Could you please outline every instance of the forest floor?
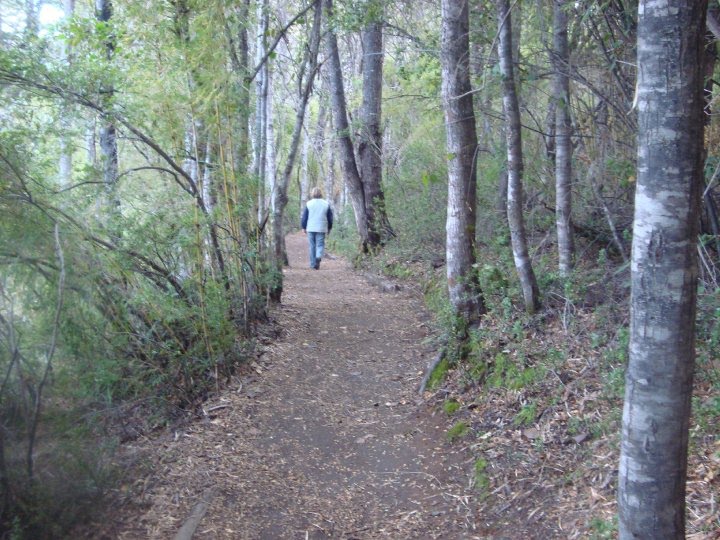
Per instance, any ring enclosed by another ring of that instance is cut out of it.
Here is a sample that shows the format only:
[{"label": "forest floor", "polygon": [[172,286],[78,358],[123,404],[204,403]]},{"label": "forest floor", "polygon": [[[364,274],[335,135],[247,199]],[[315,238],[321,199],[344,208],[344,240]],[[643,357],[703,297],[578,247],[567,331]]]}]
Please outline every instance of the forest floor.
[{"label": "forest floor", "polygon": [[[420,293],[409,283],[398,287],[370,282],[341,258],[325,258],[318,272],[308,268],[305,236],[297,233],[286,237],[290,266],[285,271],[283,302],[271,314],[274,323],[261,340],[258,359],[244,368],[226,389],[204,404],[204,417],[172,432],[128,442],[121,449],[129,471],[117,505],[89,535],[94,538],[173,538],[182,529],[194,529],[196,539],[310,539],[333,538],[451,539],[612,538],[617,444],[582,430],[568,436],[567,419],[599,399],[591,383],[574,388],[572,378],[587,369],[587,359],[572,359],[556,374],[563,403],[536,412],[528,427],[514,424],[520,393],[489,392],[482,400],[474,393],[465,394],[456,377],[453,388],[417,394],[426,368],[436,354],[431,322]],[[451,394],[463,408],[453,417],[443,407]],[[716,538],[711,534],[693,538]]]}]

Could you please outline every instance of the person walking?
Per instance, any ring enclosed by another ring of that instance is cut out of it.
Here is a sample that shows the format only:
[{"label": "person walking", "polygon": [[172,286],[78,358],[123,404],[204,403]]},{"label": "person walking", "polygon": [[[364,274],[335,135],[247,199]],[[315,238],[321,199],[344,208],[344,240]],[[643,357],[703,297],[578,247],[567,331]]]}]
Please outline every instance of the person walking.
[{"label": "person walking", "polygon": [[311,193],[311,199],[307,202],[302,214],[301,225],[302,231],[308,236],[309,246],[309,250],[310,268],[318,270],[324,253],[325,236],[330,233],[333,223],[333,215],[332,210],[328,202],[323,199],[322,191],[318,187],[314,187]]}]

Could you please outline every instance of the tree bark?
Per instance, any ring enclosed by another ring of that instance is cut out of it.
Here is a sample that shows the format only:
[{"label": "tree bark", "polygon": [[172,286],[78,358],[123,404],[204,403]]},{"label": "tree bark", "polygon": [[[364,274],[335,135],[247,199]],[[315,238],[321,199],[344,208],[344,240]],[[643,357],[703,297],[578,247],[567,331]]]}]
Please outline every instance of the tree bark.
[{"label": "tree bark", "polygon": [[[258,187],[257,211],[258,223],[262,224],[266,219],[265,190],[266,155],[267,144],[266,139],[267,67],[267,61],[261,65],[255,80],[255,107],[253,171]],[[258,0],[257,11],[256,45],[255,57],[258,63],[265,57],[266,39],[268,24],[268,0]]]},{"label": "tree bark", "polygon": [[372,21],[362,31],[363,62],[362,67],[363,91],[362,105],[360,114],[361,126],[358,143],[359,172],[363,187],[365,208],[368,224],[368,243],[372,248],[384,244],[393,233],[386,213],[384,195],[382,187],[382,154],[381,107],[382,98],[383,50],[382,21]]},{"label": "tree bark", "polygon": [[[120,203],[116,191],[116,184],[119,170],[116,126],[110,118],[106,116],[103,120],[99,130],[99,143],[104,182],[106,190],[108,214],[112,223],[120,211]],[[95,5],[97,18],[100,22],[109,23],[112,17],[112,0],[96,0]],[[110,109],[115,89],[111,85],[100,88],[102,95],[104,108]],[[106,57],[110,62],[114,54],[115,44],[113,38],[109,37],[106,43]]]},{"label": "tree bark", "polygon": [[640,6],[638,29],[638,81],[637,88],[638,130],[637,179],[633,233],[631,311],[629,361],[626,377],[618,493],[620,539],[684,539],[688,436],[695,351],[694,347],[697,279],[697,240],[703,167],[703,38],[707,2],[703,1],[647,0]]},{"label": "tree bark", "polygon": [[[326,138],[324,143],[325,177],[325,191],[326,199],[333,207],[333,211],[341,212],[344,203],[341,201],[336,201],[335,194],[335,145],[333,140]],[[329,118],[328,125],[328,129],[332,131],[332,120]],[[322,155],[318,157],[322,159]]]},{"label": "tree bark", "polygon": [[508,162],[508,191],[507,198],[508,220],[515,264],[522,289],[527,312],[533,313],[539,308],[539,293],[537,283],[528,252],[523,213],[523,190],[522,183],[523,167],[520,113],[514,78],[512,55],[512,42],[510,6],[508,0],[497,0],[497,12],[499,24],[499,57],[502,80]]},{"label": "tree bark", "polygon": [[309,188],[309,159],[310,137],[306,134],[303,140],[301,155],[300,189],[300,201],[299,216],[301,216],[306,204],[308,200]]},{"label": "tree bark", "polygon": [[561,276],[569,276],[573,267],[574,247],[571,214],[572,205],[571,192],[572,170],[572,155],[573,149],[571,140],[572,126],[570,118],[569,81],[568,17],[566,12],[570,4],[567,0],[554,0],[554,15],[553,19],[554,35],[553,53],[554,77],[553,91],[555,104],[555,169],[556,191],[556,226],[558,243],[559,271]]},{"label": "tree bark", "polygon": [[[355,156],[354,149],[350,134],[342,72],[336,34],[331,30],[327,30],[326,38],[328,78],[331,97],[331,102],[333,117],[337,138],[337,145],[340,161],[349,198],[354,211],[356,224],[363,252],[367,252],[370,246],[369,225],[365,210],[366,206],[364,191]],[[333,16],[332,0],[322,0],[327,20],[331,21]]]},{"label": "tree bark", "polygon": [[[58,168],[59,180],[59,184],[61,188],[66,188],[71,184],[72,172],[72,143],[70,131],[71,123],[67,102],[61,105],[60,120],[60,152]],[[74,13],[75,0],[63,0],[64,19],[68,24]],[[70,64],[71,60],[71,47],[68,41],[62,44],[61,54],[64,61]]]},{"label": "tree bark", "polygon": [[476,165],[477,137],[469,73],[469,24],[468,1],[442,0],[441,45],[442,97],[446,128],[447,152],[449,156],[448,171],[448,194],[446,232],[446,268],[450,301],[455,314],[471,324],[477,321],[485,309],[484,302],[474,267],[476,260]]}]

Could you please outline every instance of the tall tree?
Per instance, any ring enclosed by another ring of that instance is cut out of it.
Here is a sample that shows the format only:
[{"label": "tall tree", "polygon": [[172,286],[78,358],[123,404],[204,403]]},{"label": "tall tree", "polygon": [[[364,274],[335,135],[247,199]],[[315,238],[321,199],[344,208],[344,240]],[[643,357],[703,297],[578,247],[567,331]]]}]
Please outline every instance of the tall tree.
[{"label": "tall tree", "polygon": [[[394,234],[387,218],[381,181],[381,157],[382,139],[380,124],[383,52],[382,37],[382,24],[377,13],[371,15],[362,33],[363,49],[363,102],[360,113],[361,135],[358,149],[359,165],[356,156],[349,124],[343,78],[343,74],[334,26],[332,0],[323,0],[327,20],[330,27],[326,37],[328,76],[334,125],[338,141],[338,151],[348,193],[354,213],[363,251],[368,251],[380,245]],[[375,3],[367,2],[368,7]]]},{"label": "tall tree", "polygon": [[357,149],[360,176],[363,184],[365,206],[368,222],[368,243],[372,246],[378,246],[385,242],[392,233],[385,209],[384,193],[382,187],[382,144],[381,113],[384,53],[383,49],[382,20],[382,11],[378,9],[361,33],[363,54],[362,71],[363,87],[360,117],[361,124]]},{"label": "tall tree", "polygon": [[556,226],[558,242],[559,268],[561,276],[568,276],[572,270],[574,253],[573,230],[571,217],[572,201],[571,197],[572,153],[573,149],[571,138],[572,128],[570,113],[568,24],[568,11],[570,4],[567,0],[553,0],[553,32],[554,36],[552,57],[554,70],[553,85],[553,97],[555,105],[555,169],[556,191]]},{"label": "tall tree", "polygon": [[280,301],[282,292],[282,266],[288,262],[284,247],[284,228],[283,223],[284,213],[288,200],[287,193],[297,155],[302,132],[307,104],[311,94],[316,74],[318,53],[320,42],[322,15],[320,0],[316,0],[316,5],[312,27],[309,38],[309,44],[305,51],[298,75],[299,87],[299,101],[296,111],[295,122],[291,138],[289,152],[281,178],[277,182],[273,194],[273,256],[276,270],[278,274],[275,284],[270,293],[273,300]]},{"label": "tall tree", "polygon": [[446,245],[447,275],[449,295],[454,312],[470,323],[478,320],[485,308],[476,273],[473,267],[476,262],[476,185],[477,137],[469,72],[469,10],[467,1],[442,0],[441,46],[442,94],[446,130],[447,150],[449,156],[448,171],[448,195],[446,228],[447,236]]},{"label": "tall tree", "polygon": [[[107,115],[103,118],[99,133],[99,140],[102,168],[107,200],[107,208],[112,222],[119,212],[120,202],[117,197],[116,186],[119,171],[118,160],[118,151],[116,127],[111,115]],[[110,25],[113,11],[112,0],[95,0],[96,18],[103,24],[106,35],[105,47],[106,51],[106,57],[109,63],[112,61],[115,48],[115,41]],[[110,111],[115,90],[111,81],[100,88],[104,110]]]},{"label": "tall tree", "polygon": [[253,145],[254,149],[253,158],[253,172],[258,184],[258,220],[262,229],[267,218],[265,186],[267,139],[266,119],[267,113],[268,75],[268,63],[266,58],[269,9],[268,0],[257,0],[257,18],[255,55],[256,63],[259,67],[255,77],[255,113]]},{"label": "tall tree", "polygon": [[[59,177],[59,184],[63,187],[67,187],[70,185],[72,172],[72,147],[70,131],[70,117],[67,108],[67,104],[63,103],[61,107],[60,118],[60,127],[61,131],[60,138]],[[75,7],[75,0],[63,0],[63,11],[66,24],[68,24],[73,15]],[[66,62],[70,63],[71,59],[71,49],[69,41],[62,44],[61,56]]]},{"label": "tall tree", "polygon": [[508,177],[507,207],[513,254],[516,268],[521,285],[526,309],[530,313],[535,312],[539,306],[539,293],[536,279],[528,252],[523,213],[523,164],[520,111],[514,78],[512,51],[512,27],[509,0],[497,0],[497,9],[499,42],[498,46],[503,90],[503,106],[505,117],[505,129],[507,145]]},{"label": "tall tree", "polygon": [[624,404],[618,495],[620,539],[651,538],[682,539],[685,535],[685,487],[687,472],[688,434],[695,351],[694,347],[697,280],[697,232],[703,170],[703,43],[707,2],[700,0],[647,0],[640,5],[637,42],[638,79],[636,101],[638,112],[637,178],[632,253],[631,332]]}]

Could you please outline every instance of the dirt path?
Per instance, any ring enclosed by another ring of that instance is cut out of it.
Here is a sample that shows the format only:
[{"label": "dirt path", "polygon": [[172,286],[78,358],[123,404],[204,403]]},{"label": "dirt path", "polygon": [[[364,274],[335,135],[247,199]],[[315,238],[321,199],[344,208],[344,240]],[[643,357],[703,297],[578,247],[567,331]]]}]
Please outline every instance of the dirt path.
[{"label": "dirt path", "polygon": [[207,539],[406,538],[479,538],[471,492],[467,485],[469,467],[445,438],[445,423],[418,404],[416,390],[425,366],[434,353],[425,343],[427,317],[417,296],[406,291],[384,293],[350,270],[343,259],[324,260],[319,271],[307,269],[306,239],[300,234],[287,237],[291,267],[286,271],[283,304],[275,314],[283,333],[267,347],[252,376],[247,375],[226,393],[206,405],[209,417],[178,434],[153,453],[153,477],[144,480],[145,513],[131,523],[123,523],[120,538],[173,538],[203,495],[212,499],[194,537]]}]

